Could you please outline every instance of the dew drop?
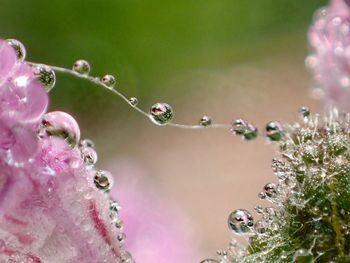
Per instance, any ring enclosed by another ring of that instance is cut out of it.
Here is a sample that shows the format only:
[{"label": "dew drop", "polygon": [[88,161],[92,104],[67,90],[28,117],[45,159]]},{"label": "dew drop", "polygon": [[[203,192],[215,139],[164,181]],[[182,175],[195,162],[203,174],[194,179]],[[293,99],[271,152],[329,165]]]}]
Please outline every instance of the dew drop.
[{"label": "dew drop", "polygon": [[84,162],[88,165],[92,165],[96,164],[97,160],[98,160],[98,156],[94,148],[90,147],[84,147],[80,149],[81,151],[82,157]]},{"label": "dew drop", "polygon": [[80,74],[84,75],[88,75],[90,72],[91,68],[89,63],[85,60],[78,60],[74,63],[73,67],[73,71],[74,71]]},{"label": "dew drop", "polygon": [[119,212],[121,210],[121,206],[120,206],[119,202],[115,201],[111,201],[110,204],[110,210],[115,212]]},{"label": "dew drop", "polygon": [[232,212],[229,216],[228,221],[228,225],[229,227],[235,234],[240,235],[246,235],[251,233],[254,225],[253,217],[252,216],[247,210],[243,209],[237,209]]},{"label": "dew drop", "polygon": [[49,66],[45,65],[36,65],[34,69],[34,74],[36,78],[44,87],[47,92],[49,92],[54,86],[56,82],[56,78],[55,73]]},{"label": "dew drop", "polygon": [[254,231],[258,234],[262,234],[266,232],[266,228],[265,224],[262,220],[258,220],[255,224],[254,227]]},{"label": "dew drop", "polygon": [[112,185],[112,176],[108,171],[104,171],[100,170],[96,172],[94,178],[94,182],[97,188],[104,191],[109,191]]},{"label": "dew drop", "polygon": [[7,39],[8,44],[15,50],[17,58],[20,61],[24,61],[26,57],[26,50],[23,44],[19,41],[15,39]]},{"label": "dew drop", "polygon": [[302,248],[297,250],[294,255],[294,262],[297,263],[312,263],[313,261],[313,255],[307,250]]},{"label": "dew drop", "polygon": [[167,124],[172,121],[173,115],[173,111],[170,105],[169,105],[165,103],[157,103],[153,105],[150,110],[150,117],[153,122],[158,125],[163,126]]},{"label": "dew drop", "polygon": [[126,237],[127,236],[123,233],[119,233],[121,234],[118,234],[117,238],[120,243],[123,243],[125,241]]},{"label": "dew drop", "polygon": [[113,88],[115,86],[116,82],[116,80],[114,76],[110,75],[105,75],[102,79],[102,83],[106,85],[108,87]]},{"label": "dew drop", "polygon": [[267,197],[273,198],[276,197],[277,194],[276,189],[276,185],[273,183],[267,183],[264,187],[264,193],[265,193]]},{"label": "dew drop", "polygon": [[79,148],[81,148],[81,149],[86,147],[95,148],[94,142],[92,140],[88,139],[84,139],[84,140],[79,141]]},{"label": "dew drop", "polygon": [[72,148],[76,145],[80,138],[80,130],[78,125],[74,118],[70,115],[64,112],[58,111],[53,111],[55,112],[50,112],[44,115],[42,122],[42,128],[47,135],[60,137],[66,140]]},{"label": "dew drop", "polygon": [[310,110],[309,108],[304,106],[305,107],[301,107],[299,111],[301,116],[305,123],[306,122],[309,120],[310,116]]},{"label": "dew drop", "polygon": [[266,126],[266,136],[272,141],[279,141],[282,139],[283,135],[283,129],[282,125],[278,122],[274,121],[270,121]]},{"label": "dew drop", "polygon": [[199,123],[201,126],[206,127],[211,125],[212,123],[212,121],[210,117],[208,116],[204,116],[200,119]]},{"label": "dew drop", "polygon": [[232,129],[231,129],[234,134],[242,136],[246,140],[252,140],[256,138],[258,134],[258,129],[253,125],[241,119],[238,119],[234,121],[232,125]]},{"label": "dew drop", "polygon": [[130,105],[134,107],[138,105],[138,99],[135,97],[131,97],[129,100]]}]

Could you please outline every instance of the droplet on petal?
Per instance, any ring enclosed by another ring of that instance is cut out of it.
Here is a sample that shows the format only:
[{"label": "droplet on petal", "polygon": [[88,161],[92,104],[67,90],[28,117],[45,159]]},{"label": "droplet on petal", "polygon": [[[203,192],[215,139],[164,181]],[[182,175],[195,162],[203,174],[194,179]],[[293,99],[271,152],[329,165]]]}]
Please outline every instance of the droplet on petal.
[{"label": "droplet on petal", "polygon": [[200,119],[199,123],[201,126],[206,127],[211,125],[212,123],[212,121],[210,117],[208,116],[204,116]]},{"label": "droplet on petal", "polygon": [[111,201],[110,204],[110,210],[115,212],[119,212],[121,208],[120,204],[118,203],[120,202],[115,201]]},{"label": "droplet on petal", "polygon": [[131,97],[129,100],[130,105],[134,107],[137,106],[138,102],[138,99],[135,97]]},{"label": "droplet on petal", "polygon": [[34,74],[37,79],[43,86],[48,93],[54,86],[56,82],[56,78],[55,73],[49,66],[45,65],[37,65],[34,70]]},{"label": "droplet on petal", "polygon": [[115,86],[116,82],[116,80],[114,76],[110,75],[105,75],[102,79],[102,83],[106,85],[108,87],[113,88]]},{"label": "droplet on petal", "polygon": [[90,72],[91,68],[89,63],[85,60],[78,60],[74,63],[73,67],[73,71],[74,71],[80,74],[84,75],[88,75]]},{"label": "droplet on petal", "polygon": [[247,210],[243,209],[237,209],[232,212],[229,216],[228,221],[229,228],[237,235],[247,235],[251,233],[254,225],[253,217],[252,216]]},{"label": "droplet on petal", "polygon": [[79,148],[84,148],[86,147],[95,148],[94,142],[92,140],[88,139],[84,139],[84,140],[79,141]]},{"label": "droplet on petal", "polygon": [[96,164],[97,160],[98,160],[98,156],[95,150],[91,147],[83,147],[85,148],[81,148],[81,151],[82,157],[84,161],[87,165],[92,165]]},{"label": "droplet on petal", "polygon": [[173,117],[173,111],[170,105],[169,105],[165,103],[157,103],[153,105],[150,110],[150,117],[153,122],[158,125],[163,126],[171,122],[171,121]]},{"label": "droplet on petal", "polygon": [[50,112],[44,115],[42,122],[43,127],[47,135],[60,137],[66,140],[71,147],[75,147],[75,146],[80,139],[80,130],[78,125],[74,118],[70,115],[64,112],[58,111]]},{"label": "droplet on petal", "polygon": [[24,61],[26,57],[26,50],[23,44],[19,41],[15,39],[7,39],[8,44],[15,50],[17,58],[20,61]]},{"label": "droplet on petal", "polygon": [[279,141],[282,139],[283,135],[283,129],[282,125],[278,122],[274,121],[270,122],[266,125],[266,136],[272,141]]},{"label": "droplet on petal", "polygon": [[104,191],[109,191],[112,186],[112,176],[108,171],[104,171],[100,170],[96,172],[94,178],[94,182],[97,188]]},{"label": "droplet on petal", "polygon": [[277,194],[276,189],[276,185],[273,183],[267,183],[264,187],[264,192],[266,195],[267,196],[271,198],[274,198]]}]

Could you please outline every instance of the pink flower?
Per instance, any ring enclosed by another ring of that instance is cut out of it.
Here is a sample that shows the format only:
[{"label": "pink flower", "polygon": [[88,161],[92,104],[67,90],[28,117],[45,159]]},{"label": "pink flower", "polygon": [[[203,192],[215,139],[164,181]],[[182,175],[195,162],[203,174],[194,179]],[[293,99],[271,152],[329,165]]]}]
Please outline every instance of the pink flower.
[{"label": "pink flower", "polygon": [[82,153],[87,146],[90,152],[94,152],[90,145],[81,144],[80,149],[77,145],[80,139],[80,133],[78,125],[70,115],[60,112],[46,113],[48,102],[48,96],[37,75],[35,69],[17,56],[14,48],[6,41],[0,40],[0,262],[44,262],[57,263],[68,262],[72,263],[79,262],[99,263],[104,262],[121,262],[122,257],[126,260],[129,256],[120,243],[120,230],[115,227],[113,219],[117,218],[115,212],[110,210],[110,200],[106,192],[98,189],[95,184],[102,184],[98,187],[105,190],[107,177],[100,176],[96,180],[96,171],[91,162],[84,163]]},{"label": "pink flower", "polygon": [[322,90],[324,101],[326,106],[336,106],[344,111],[350,111],[350,10],[349,5],[350,1],[338,0],[332,0],[328,8],[322,8],[316,12],[313,25],[311,27],[308,36],[312,54],[307,58],[306,63],[313,73],[315,88]]}]

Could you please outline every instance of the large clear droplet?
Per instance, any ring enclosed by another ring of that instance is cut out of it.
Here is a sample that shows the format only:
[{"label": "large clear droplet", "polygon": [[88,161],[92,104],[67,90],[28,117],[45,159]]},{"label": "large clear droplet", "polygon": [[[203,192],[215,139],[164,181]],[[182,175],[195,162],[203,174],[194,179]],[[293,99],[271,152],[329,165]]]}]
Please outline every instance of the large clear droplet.
[{"label": "large clear droplet", "polygon": [[26,57],[26,50],[23,44],[19,41],[15,39],[7,39],[8,44],[15,50],[17,58],[20,61],[24,61]]},{"label": "large clear droplet", "polygon": [[112,186],[112,175],[107,171],[100,170],[96,172],[94,178],[94,182],[97,188],[104,191],[109,191]]},{"label": "large clear droplet", "polygon": [[229,216],[228,221],[228,225],[229,227],[235,234],[240,235],[247,235],[251,233],[254,225],[253,217],[252,216],[247,210],[243,209],[237,209],[232,212]]},{"label": "large clear droplet", "polygon": [[294,261],[292,262],[299,263],[312,263],[314,258],[313,259],[313,255],[307,250],[302,248],[297,250],[294,255]]},{"label": "large clear droplet", "polygon": [[78,125],[74,118],[70,115],[64,112],[58,111],[50,112],[44,115],[42,122],[42,126],[43,132],[50,136],[55,136],[60,137],[64,139],[68,142],[71,147],[75,147],[77,143],[80,139],[80,130]]},{"label": "large clear droplet", "polygon": [[55,73],[49,66],[45,65],[37,65],[34,70],[34,74],[37,79],[44,87],[47,92],[49,92],[54,86],[56,82],[56,78]]},{"label": "large clear droplet", "polygon": [[279,141],[282,139],[283,135],[283,129],[282,125],[278,122],[274,121],[270,122],[266,125],[266,136],[272,141]]},{"label": "large clear droplet", "polygon": [[88,75],[90,72],[91,68],[89,63],[85,60],[77,60],[73,65],[73,71],[74,71],[80,74],[84,75]]},{"label": "large clear droplet", "polygon": [[171,121],[173,117],[173,111],[171,107],[171,106],[166,103],[157,103],[153,105],[150,110],[150,117],[153,122],[158,125],[163,126],[171,122]]},{"label": "large clear droplet", "polygon": [[211,125],[212,123],[212,121],[210,117],[208,116],[204,116],[200,119],[199,123],[201,126],[206,127]]}]

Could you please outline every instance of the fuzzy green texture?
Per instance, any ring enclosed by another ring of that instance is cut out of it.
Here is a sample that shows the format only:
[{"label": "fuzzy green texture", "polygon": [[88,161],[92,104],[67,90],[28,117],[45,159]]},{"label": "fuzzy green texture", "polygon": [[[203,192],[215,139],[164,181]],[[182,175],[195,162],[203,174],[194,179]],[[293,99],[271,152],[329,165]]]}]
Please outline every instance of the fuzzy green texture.
[{"label": "fuzzy green texture", "polygon": [[278,178],[279,182],[276,188],[276,193],[273,197],[262,196],[272,203],[275,208],[273,215],[265,209],[260,211],[262,218],[258,224],[264,228],[256,228],[244,256],[237,260],[233,258],[233,262],[350,262],[350,123],[349,115],[339,115],[335,109],[322,121],[317,115],[307,120],[305,124],[285,125],[286,129],[285,135],[279,143],[280,157],[273,160],[273,169]]}]

